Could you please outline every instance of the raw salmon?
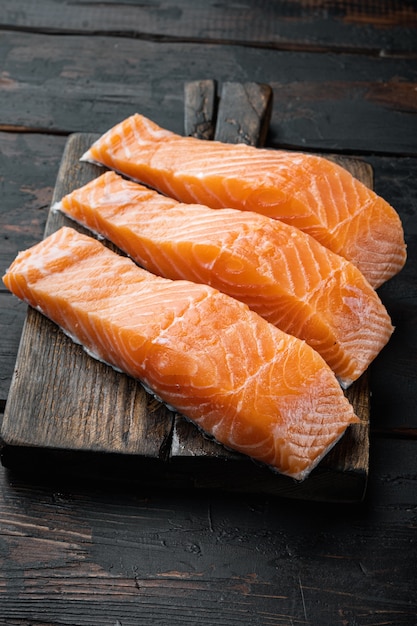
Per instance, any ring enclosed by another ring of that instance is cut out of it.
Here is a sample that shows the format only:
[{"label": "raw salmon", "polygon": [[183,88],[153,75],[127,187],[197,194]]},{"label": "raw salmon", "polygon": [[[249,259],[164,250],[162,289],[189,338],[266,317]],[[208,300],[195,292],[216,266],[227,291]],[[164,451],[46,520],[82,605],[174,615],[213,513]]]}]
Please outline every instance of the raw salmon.
[{"label": "raw salmon", "polygon": [[397,213],[387,202],[352,176],[347,170],[328,160],[314,155],[278,150],[261,149],[242,144],[234,145],[180,136],[162,128],[143,116],[135,114],[115,126],[95,142],[82,158],[111,168],[183,202],[200,203],[213,208],[227,207],[258,212],[283,221],[297,227],[311,235],[335,253],[343,256],[358,267],[373,287],[377,287],[400,271],[406,261],[406,250],[401,222]]},{"label": "raw salmon", "polygon": [[3,278],[8,289],[59,325],[73,340],[82,344],[89,354],[138,379],[159,398],[196,423],[203,431],[231,449],[244,453],[286,475],[302,480],[342,435],[348,426],[359,421],[331,370],[317,352],[304,342],[281,331],[240,302],[208,286],[187,281],[173,281],[156,276],[137,266],[129,258],[116,254],[94,239],[64,227],[35,246],[19,254]]},{"label": "raw salmon", "polygon": [[96,233],[107,238],[142,266],[152,272],[171,279],[185,279],[208,284],[242,301],[277,327],[306,341],[322,355],[345,388],[362,374],[387,342],[393,330],[388,314],[377,294],[354,265],[332,252],[298,229],[254,212],[229,209],[214,210],[200,205],[185,205],[136,183],[124,179],[113,172],[108,172],[66,196],[58,206],[64,213]]}]

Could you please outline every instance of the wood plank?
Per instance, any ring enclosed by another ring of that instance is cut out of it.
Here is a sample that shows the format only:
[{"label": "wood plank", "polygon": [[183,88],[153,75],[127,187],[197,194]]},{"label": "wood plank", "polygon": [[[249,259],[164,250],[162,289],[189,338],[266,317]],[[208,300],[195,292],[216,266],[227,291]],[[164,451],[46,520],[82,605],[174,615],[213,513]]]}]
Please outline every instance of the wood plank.
[{"label": "wood plank", "polygon": [[[123,453],[158,459],[166,454],[165,445],[172,427],[172,414],[145,392],[139,384],[87,356],[80,346],[76,345],[48,320],[29,307],[22,334],[16,366],[2,425],[2,436],[5,446],[18,447],[29,445],[55,449]],[[96,136],[74,135],[67,144],[54,191],[53,202],[58,201],[65,193],[86,183],[100,171],[98,167],[79,164],[79,157]],[[45,231],[45,237],[68,221],[58,213],[50,212]]]},{"label": "wood plank", "polygon": [[370,477],[366,503],[349,507],[241,494],[201,493],[154,489],[146,483],[127,484],[125,480],[109,484],[83,477],[77,479],[57,473],[40,474],[36,466],[30,476],[0,470],[1,568],[1,618],[4,624],[26,626],[37,624],[77,624],[85,626],[122,625],[224,626],[345,625],[414,625],[417,608],[415,589],[417,492],[414,477],[416,442],[383,438],[373,439]]},{"label": "wood plank", "polygon": [[411,3],[400,3],[395,0],[385,0],[379,3],[374,0],[363,0],[360,4],[350,3],[345,0],[318,0],[308,3],[303,0],[280,1],[261,3],[257,0],[248,0],[243,4],[225,3],[221,4],[221,20],[218,5],[201,0],[165,0],[161,9],[160,2],[149,0],[145,3],[91,1],[78,4],[75,12],[70,3],[59,0],[45,0],[35,3],[31,0],[3,0],[0,4],[0,24],[4,27],[22,28],[47,32],[121,34],[127,37],[146,37],[207,42],[241,43],[285,49],[317,51],[325,49],[359,51],[386,55],[417,53],[417,7]]},{"label": "wood plank", "polygon": [[217,110],[217,83],[213,80],[186,82],[184,89],[184,134],[202,139],[211,139],[227,143],[242,143],[259,147],[264,146],[269,128],[272,109],[273,92],[269,85],[256,83],[247,83],[225,82],[222,86]]},{"label": "wood plank", "polygon": [[16,360],[17,348],[19,344],[24,321],[26,316],[27,306],[9,293],[2,293],[0,290],[0,335],[1,339],[0,346],[0,412],[4,411],[10,383],[13,373]]},{"label": "wood plank", "polygon": [[[146,393],[139,383],[88,357],[80,347],[72,343],[57,327],[30,308],[25,323],[1,433],[4,445],[3,463],[12,466],[21,461],[23,449],[27,463],[40,463],[40,454],[47,458],[46,451],[104,452],[119,455],[134,455],[139,461],[150,459],[158,465],[157,475],[172,484],[202,488],[217,487],[237,491],[257,491],[299,498],[347,501],[357,501],[363,497],[366,485],[368,468],[369,412],[369,389],[366,374],[346,392],[362,422],[352,428],[306,482],[298,484],[284,476],[276,476],[267,468],[259,467],[242,455],[232,453],[201,435],[193,425],[178,418]],[[100,168],[78,160],[97,135],[75,134],[68,141],[55,187],[53,202],[58,201],[64,194],[86,183],[101,172]],[[371,170],[366,163],[346,158],[343,163],[368,184],[372,183]],[[58,212],[50,212],[45,231],[46,236],[64,224],[74,224]],[[255,141],[259,133],[264,136],[259,125],[248,125],[249,141]],[[250,93],[266,93],[263,85],[253,85]],[[235,141],[242,141],[242,135],[236,125]],[[269,104],[267,99],[263,102],[267,111]],[[223,117],[218,119],[220,130]],[[267,116],[261,115],[259,119],[267,120]]]},{"label": "wood plank", "polygon": [[[0,255],[0,267],[2,272],[9,266],[19,251],[32,245],[42,238],[48,215],[50,203],[62,155],[66,142],[66,137],[25,133],[16,133],[0,132],[0,160],[1,182],[0,229],[1,236]],[[0,291],[6,289],[0,280]]]},{"label": "wood plank", "polygon": [[226,143],[240,143],[260,147],[265,145],[271,117],[273,93],[270,85],[255,83],[247,83],[225,82],[222,86],[221,96],[214,139]]},{"label": "wood plank", "polygon": [[[175,132],[182,133],[184,104],[183,83],[207,76],[208,67],[220,86],[234,76],[239,83],[257,82],[272,86],[274,103],[268,140],[270,146],[333,152],[416,154],[415,139],[417,135],[417,102],[415,97],[417,85],[414,60],[365,57],[361,55],[304,54],[234,45],[207,45],[145,41],[118,37],[73,37],[3,31],[0,40],[0,57],[5,59],[2,70],[2,116],[0,130],[32,130],[54,133],[91,132],[102,133],[122,119],[137,111]],[[96,62],[110,45],[112,50],[102,63]]]},{"label": "wood plank", "polygon": [[207,79],[191,82],[187,82],[184,87],[184,135],[196,137],[200,139],[210,140],[214,138],[216,124],[217,102],[217,85],[216,81]]}]

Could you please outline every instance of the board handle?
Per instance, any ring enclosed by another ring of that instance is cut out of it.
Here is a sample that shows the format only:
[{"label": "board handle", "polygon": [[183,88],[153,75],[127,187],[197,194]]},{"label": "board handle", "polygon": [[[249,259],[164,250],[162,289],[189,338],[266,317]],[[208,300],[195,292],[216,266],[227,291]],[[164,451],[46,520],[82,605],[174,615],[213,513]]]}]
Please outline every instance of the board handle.
[{"label": "board handle", "polygon": [[213,80],[201,80],[186,83],[184,89],[184,135],[208,140],[212,139],[232,144],[241,143],[258,147],[265,146],[271,117],[273,100],[273,90],[268,84],[249,82],[245,83],[227,82],[222,85],[220,97],[217,96],[217,83]]}]

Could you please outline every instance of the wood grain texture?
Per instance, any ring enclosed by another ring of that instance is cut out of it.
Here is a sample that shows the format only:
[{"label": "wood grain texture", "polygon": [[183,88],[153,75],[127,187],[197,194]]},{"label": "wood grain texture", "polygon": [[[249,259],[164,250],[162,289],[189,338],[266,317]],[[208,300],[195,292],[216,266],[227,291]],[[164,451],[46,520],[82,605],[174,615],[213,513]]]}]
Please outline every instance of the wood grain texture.
[{"label": "wood grain texture", "polygon": [[240,143],[260,147],[265,145],[270,123],[273,101],[273,93],[270,85],[255,83],[239,83],[228,81],[222,85],[220,97],[217,96],[217,84],[215,80],[206,79],[202,81],[186,82],[184,89],[184,134],[202,139],[211,139],[227,143]]},{"label": "wood grain texture", "polygon": [[[0,269],[1,275],[14,259],[18,251],[28,247],[41,239],[43,235],[53,191],[62,155],[66,142],[66,137],[46,135],[42,136],[35,134],[0,132],[0,162],[1,184],[0,227]],[[1,281],[0,291],[6,291]]]},{"label": "wood grain texture", "polygon": [[[4,445],[3,462],[12,467],[23,459],[18,450],[32,448],[51,450],[96,451],[118,454],[134,454],[141,458],[169,461],[165,468],[157,468],[168,483],[203,488],[217,488],[280,494],[298,498],[344,501],[356,501],[363,498],[367,480],[369,456],[369,394],[368,379],[366,374],[346,392],[361,423],[352,427],[306,482],[298,484],[286,477],[273,475],[269,469],[256,466],[251,460],[228,451],[199,434],[193,425],[180,419],[145,393],[139,384],[87,356],[80,346],[75,345],[52,324],[31,309],[26,320],[1,432]],[[58,176],[53,199],[53,203],[73,189],[84,184],[102,170],[93,165],[79,162],[79,158],[97,136],[80,134],[73,135],[67,144]],[[372,170],[365,162],[338,158],[367,184],[372,185]],[[49,234],[64,224],[75,226],[60,213],[50,212],[44,235]],[[248,125],[245,139],[253,142],[264,133],[259,125]],[[243,140],[239,126],[235,128],[235,142]],[[267,92],[262,85],[258,88],[261,95]],[[252,110],[252,103],[245,100],[247,109]],[[266,98],[264,111],[269,110],[269,102]],[[217,128],[222,127],[223,120],[220,116]],[[37,453],[32,451],[32,463]],[[261,115],[263,122],[269,118]],[[255,93],[255,84],[250,93]]]},{"label": "wood grain texture", "polygon": [[227,81],[222,86],[221,95],[214,140],[229,143],[240,143],[260,147],[265,145],[271,117],[273,93],[270,85],[254,83],[239,83]]},{"label": "wood grain texture", "polygon": [[[66,138],[59,133],[101,132],[138,108],[175,132],[183,132],[182,82],[215,76],[220,86],[225,80],[269,82],[275,91],[269,143],[362,156],[373,166],[376,190],[398,210],[405,228],[409,259],[402,272],[379,290],[397,328],[391,340],[370,368],[372,396],[369,482],[365,502],[344,506],[254,495],[165,489],[156,486],[131,454],[113,455],[131,461],[126,472],[108,475],[108,454],[61,452],[53,467],[70,468],[61,458],[69,456],[74,463],[66,475],[42,464],[43,454],[31,462],[28,449],[20,449],[29,469],[23,474],[0,467],[0,623],[5,626],[147,626],[151,625],[196,626],[416,626],[416,480],[417,386],[416,382],[417,326],[417,199],[415,38],[415,3],[411,0],[292,0],[231,2],[131,0],[73,2],[69,0],[1,0],[0,5],[0,130],[0,168],[0,261],[4,269],[19,250],[41,239]],[[25,311],[0,285],[0,411],[6,399]]]},{"label": "wood grain texture", "polygon": [[30,477],[0,471],[0,511],[2,528],[0,560],[0,621],[9,626],[30,626],[34,624],[92,626],[147,626],[154,624],[181,626],[250,626],[324,625],[329,626],[413,626],[417,612],[415,589],[415,543],[417,494],[410,470],[415,464],[415,441],[374,440],[367,502],[354,506],[329,505],[257,496],[172,491],[123,482],[107,483],[53,474],[40,475],[35,467]]},{"label": "wood grain texture", "polygon": [[273,106],[268,145],[330,152],[416,155],[417,114],[415,59],[368,57],[360,55],[291,52],[234,45],[165,42],[102,36],[84,37],[2,31],[0,39],[0,58],[4,58],[0,86],[2,105],[0,130],[34,130],[47,133],[104,132],[119,121],[137,111],[175,132],[182,133],[184,104],[183,83],[211,76],[218,81],[219,87],[232,79],[241,83],[252,82],[269,84],[273,91]]},{"label": "wood grain texture", "polygon": [[46,32],[99,33],[158,39],[234,43],[283,49],[316,51],[331,47],[335,50],[364,51],[368,53],[389,55],[417,53],[417,9],[414,3],[391,0],[363,0],[359,3],[353,3],[346,0],[316,0],[312,2],[300,0],[266,2],[257,0],[247,0],[242,4],[223,2],[211,3],[204,0],[173,0],[138,2],[104,2],[100,0],[78,3],[76,12],[69,0],[46,0],[36,3],[30,0],[2,0],[0,7],[0,24],[4,27],[23,28]]},{"label": "wood grain texture", "polygon": [[187,82],[184,86],[184,135],[196,137],[200,139],[213,140],[215,131],[217,108],[217,83],[213,80],[207,79],[191,82]]},{"label": "wood grain texture", "polygon": [[0,292],[0,335],[1,339],[0,346],[0,411],[1,414],[4,410],[11,380],[16,360],[17,348],[20,342],[21,334],[27,309],[25,304],[7,293]]}]

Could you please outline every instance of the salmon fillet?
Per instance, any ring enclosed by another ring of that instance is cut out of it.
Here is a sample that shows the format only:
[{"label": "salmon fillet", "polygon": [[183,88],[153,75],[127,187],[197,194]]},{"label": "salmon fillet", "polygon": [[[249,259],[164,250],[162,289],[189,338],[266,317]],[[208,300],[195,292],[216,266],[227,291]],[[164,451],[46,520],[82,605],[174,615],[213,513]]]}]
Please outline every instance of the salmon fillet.
[{"label": "salmon fillet", "polygon": [[293,225],[314,237],[326,247],[349,260],[358,267],[372,286],[376,288],[400,271],[406,261],[406,250],[401,222],[397,213],[387,202],[352,176],[347,170],[326,159],[314,155],[278,150],[267,150],[241,144],[235,145],[180,136],[162,128],[142,115],[135,114],[113,127],[93,144],[81,159],[101,164],[152,187],[182,202],[203,204],[212,208],[233,208],[258,212]]},{"label": "salmon fillet", "polygon": [[334,371],[343,387],[347,387],[363,373],[390,338],[393,330],[389,316],[379,297],[357,268],[342,257],[333,253],[299,229],[256,213],[231,209],[214,210],[200,205],[182,204],[134,182],[126,180],[113,172],[108,172],[64,197],[57,208],[79,223],[111,241],[138,263],[150,271],[170,279],[184,279],[208,284],[243,302],[277,327],[304,340],[317,350]]},{"label": "salmon fillet", "polygon": [[156,276],[137,266],[129,259],[113,252],[94,239],[65,226],[35,246],[19,254],[3,278],[7,288],[55,322],[75,341],[81,343],[90,355],[138,379],[160,399],[190,419],[205,432],[229,448],[242,452],[284,474],[302,480],[342,435],[348,426],[359,421],[330,368],[318,354],[304,342],[282,332],[238,301],[208,286],[185,281],[173,281]]}]

